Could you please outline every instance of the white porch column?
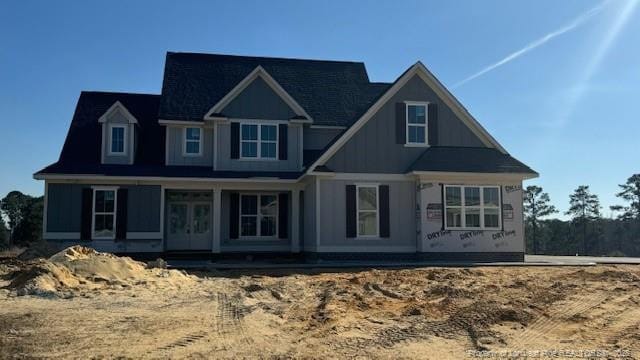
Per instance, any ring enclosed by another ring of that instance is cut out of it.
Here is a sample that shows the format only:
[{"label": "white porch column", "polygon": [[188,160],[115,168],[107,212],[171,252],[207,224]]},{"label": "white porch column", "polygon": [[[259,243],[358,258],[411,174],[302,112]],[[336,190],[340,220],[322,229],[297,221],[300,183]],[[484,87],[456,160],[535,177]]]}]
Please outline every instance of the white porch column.
[{"label": "white porch column", "polygon": [[426,208],[428,204],[427,189],[425,182],[420,181],[418,184],[418,189],[417,193],[419,210],[419,222],[420,231],[418,235],[417,244],[417,252],[425,252],[425,248],[424,245],[427,232],[428,234],[427,221],[427,210]]},{"label": "white porch column", "polygon": [[213,191],[213,216],[214,214],[213,223],[213,232],[212,253],[220,253],[221,249],[220,247],[221,239],[221,220],[222,216],[221,205],[221,189],[216,187]]},{"label": "white porch column", "polygon": [[300,190],[296,188],[291,193],[291,222],[292,220],[291,229],[291,252],[296,253],[300,253],[300,230],[299,226],[300,214]]}]

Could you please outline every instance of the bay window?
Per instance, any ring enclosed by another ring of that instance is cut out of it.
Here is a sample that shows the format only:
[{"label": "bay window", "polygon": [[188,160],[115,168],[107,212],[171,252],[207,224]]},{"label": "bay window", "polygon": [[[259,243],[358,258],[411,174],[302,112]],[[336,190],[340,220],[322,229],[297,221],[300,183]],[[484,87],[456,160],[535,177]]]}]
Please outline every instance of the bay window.
[{"label": "bay window", "polygon": [[445,229],[482,229],[497,230],[501,228],[500,195],[500,188],[497,186],[460,186],[446,185],[444,193],[445,197],[444,201],[445,209]]}]

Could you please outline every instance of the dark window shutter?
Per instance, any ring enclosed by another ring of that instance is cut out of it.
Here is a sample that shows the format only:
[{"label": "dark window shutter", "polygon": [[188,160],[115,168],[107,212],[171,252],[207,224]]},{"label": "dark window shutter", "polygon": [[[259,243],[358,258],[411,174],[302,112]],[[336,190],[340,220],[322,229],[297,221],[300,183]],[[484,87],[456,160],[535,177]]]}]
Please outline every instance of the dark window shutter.
[{"label": "dark window shutter", "polygon": [[396,103],[396,144],[406,144],[406,103]]},{"label": "dark window shutter", "polygon": [[357,224],[356,191],[356,185],[347,185],[346,188],[346,238],[355,238],[357,235]]},{"label": "dark window shutter", "polygon": [[233,122],[235,123],[231,123],[231,138],[230,145],[231,143],[230,155],[232,159],[238,159],[240,154],[240,125],[241,124]]},{"label": "dark window shutter", "polygon": [[438,145],[438,111],[437,104],[431,102],[428,106],[428,142],[431,146]]},{"label": "dark window shutter", "polygon": [[278,135],[279,143],[278,142],[279,149],[279,160],[287,160],[288,150],[288,125],[286,124],[280,124],[279,127],[279,137]]},{"label": "dark window shutter", "polygon": [[128,189],[117,189],[117,202],[116,225],[116,240],[125,240],[127,231],[127,220],[128,198]]},{"label": "dark window shutter", "polygon": [[278,199],[278,237],[281,239],[288,239],[288,224],[289,214],[288,210],[289,208],[289,204],[288,200],[289,198],[288,193],[280,193]]},{"label": "dark window shutter", "polygon": [[[446,215],[445,210],[445,200],[446,202],[445,193],[444,184],[441,184],[441,210],[442,226],[442,230],[446,229],[445,228]],[[425,215],[424,214],[426,220],[426,214]],[[425,211],[426,213],[426,208],[425,207]]]},{"label": "dark window shutter", "polygon": [[93,201],[93,189],[89,188],[82,189],[81,220],[81,240],[91,240],[92,236],[92,223]]},{"label": "dark window shutter", "polygon": [[380,237],[385,238],[390,237],[390,220],[389,197],[389,185],[380,185],[379,188],[379,231]]},{"label": "dark window shutter", "polygon": [[230,222],[230,238],[235,239],[239,238],[239,228],[240,216],[239,197],[239,193],[230,193],[230,212],[229,216]]}]

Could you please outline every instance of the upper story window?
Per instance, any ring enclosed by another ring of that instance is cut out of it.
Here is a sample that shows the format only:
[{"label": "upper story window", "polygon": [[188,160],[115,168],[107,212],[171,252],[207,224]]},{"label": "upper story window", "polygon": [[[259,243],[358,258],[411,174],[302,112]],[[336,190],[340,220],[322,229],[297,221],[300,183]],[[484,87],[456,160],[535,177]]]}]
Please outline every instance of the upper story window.
[{"label": "upper story window", "polygon": [[428,104],[424,103],[406,102],[406,145],[427,145],[427,108]]},{"label": "upper story window", "polygon": [[378,224],[379,224],[378,213],[379,204],[378,199],[378,186],[360,185],[357,188],[357,219],[358,223],[357,232],[357,237],[379,237]]},{"label": "upper story window", "polygon": [[277,159],[278,139],[278,129],[277,125],[259,124],[241,124],[241,158],[258,159]]},{"label": "upper story window", "polygon": [[126,139],[127,127],[123,125],[109,125],[110,133],[110,138],[109,155],[126,155]]},{"label": "upper story window", "polygon": [[116,209],[116,188],[95,188],[93,196],[94,201],[93,205],[92,228],[93,229],[92,234],[93,239],[112,239],[115,237]]},{"label": "upper story window", "polygon": [[195,127],[186,127],[184,131],[184,155],[189,156],[197,156],[202,155],[202,148],[201,144],[202,134],[201,128]]},{"label": "upper story window", "polygon": [[496,230],[500,229],[501,220],[500,203],[500,188],[497,186],[453,186],[447,185],[445,188],[445,228],[450,229],[483,229]]}]

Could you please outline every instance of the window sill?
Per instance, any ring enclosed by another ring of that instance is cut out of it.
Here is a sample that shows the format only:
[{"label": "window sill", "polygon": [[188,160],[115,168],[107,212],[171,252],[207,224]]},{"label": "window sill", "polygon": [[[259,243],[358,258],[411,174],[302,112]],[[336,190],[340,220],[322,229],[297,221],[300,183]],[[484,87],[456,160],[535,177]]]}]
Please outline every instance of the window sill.
[{"label": "window sill", "polygon": [[404,147],[415,147],[426,148],[431,146],[428,144],[404,144]]},{"label": "window sill", "polygon": [[[242,237],[242,236],[237,239],[237,240],[244,241],[275,241],[279,240],[286,241],[289,239],[280,239],[279,237],[275,236],[248,236]],[[235,239],[231,239],[229,240],[233,240]]]},{"label": "window sill", "polygon": [[108,151],[107,156],[114,156],[125,157],[129,155],[126,153],[117,153],[109,152]]},{"label": "window sill", "polygon": [[201,157],[204,156],[200,153],[201,154],[194,154],[182,153],[183,157]]},{"label": "window sill", "polygon": [[245,161],[261,161],[274,162],[280,160],[276,158],[240,158],[234,160]]},{"label": "window sill", "polygon": [[451,231],[504,231],[500,228],[446,228],[446,226],[444,230]]}]

